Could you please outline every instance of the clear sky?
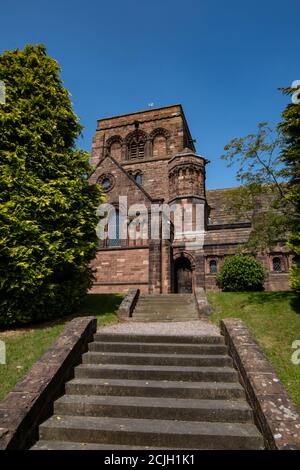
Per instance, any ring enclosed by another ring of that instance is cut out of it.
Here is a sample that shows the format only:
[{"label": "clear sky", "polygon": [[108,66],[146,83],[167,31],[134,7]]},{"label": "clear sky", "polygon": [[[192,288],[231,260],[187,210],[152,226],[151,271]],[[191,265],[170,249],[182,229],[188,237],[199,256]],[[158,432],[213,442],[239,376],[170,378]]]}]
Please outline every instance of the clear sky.
[{"label": "clear sky", "polygon": [[61,65],[64,84],[71,92],[75,110],[85,128],[79,146],[90,150],[97,118],[147,109],[152,101],[156,107],[177,103],[182,103],[193,136],[197,141],[197,151],[211,161],[207,168],[207,188],[217,188],[237,185],[234,169],[226,169],[226,163],[219,159],[225,145],[231,138],[245,135],[255,130],[257,121],[268,121],[273,124],[279,121],[281,112],[290,100],[277,90],[282,86],[287,86],[300,77],[300,0],[138,0],[25,0],[0,2],[0,53],[8,49],[23,48],[26,43],[44,43],[50,55],[57,59]]}]

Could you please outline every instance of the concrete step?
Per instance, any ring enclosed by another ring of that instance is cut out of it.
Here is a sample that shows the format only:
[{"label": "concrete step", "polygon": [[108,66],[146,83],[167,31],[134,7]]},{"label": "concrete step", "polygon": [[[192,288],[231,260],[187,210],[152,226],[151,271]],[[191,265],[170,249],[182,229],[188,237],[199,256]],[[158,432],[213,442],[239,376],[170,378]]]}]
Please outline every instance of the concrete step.
[{"label": "concrete step", "polygon": [[158,366],[111,364],[100,365],[96,364],[83,364],[75,367],[75,378],[83,377],[92,378],[108,378],[140,380],[161,380],[202,381],[231,382],[238,381],[238,374],[232,367],[187,367],[169,366]]},{"label": "concrete step", "polygon": [[201,366],[214,366],[218,367],[223,366],[232,366],[233,363],[231,358],[226,355],[192,355],[186,354],[182,355],[178,354],[165,354],[143,353],[127,353],[123,352],[119,353],[95,352],[87,352],[82,357],[83,364],[120,364],[143,365],[160,365],[183,366],[192,366],[196,367]]},{"label": "concrete step", "polygon": [[55,402],[54,411],[55,415],[88,416],[101,417],[99,416],[126,418],[158,419],[190,421],[227,422],[252,422],[253,417],[251,409],[246,401],[226,400],[210,400],[188,399],[141,397],[72,395],[65,395]]},{"label": "concrete step", "polygon": [[166,450],[165,447],[134,446],[130,445],[110,444],[106,443],[102,444],[90,443],[79,442],[65,441],[58,441],[54,440],[48,441],[44,440],[40,440],[29,450],[93,450],[116,450],[120,451],[125,450]]},{"label": "concrete step", "polygon": [[219,355],[227,353],[227,347],[223,344],[188,344],[172,343],[168,344],[164,343],[131,343],[101,342],[93,342],[89,344],[89,350],[95,352],[112,352],[145,353],[188,354],[202,354],[206,355],[211,354],[215,354]]},{"label": "concrete step", "polygon": [[94,336],[94,340],[97,341],[115,343],[123,342],[136,343],[158,343],[199,344],[224,344],[224,339],[222,335],[191,336],[185,335],[187,336],[165,335],[141,335],[109,333],[96,333]]},{"label": "concrete step", "polygon": [[67,394],[90,395],[99,395],[145,397],[157,397],[207,399],[222,399],[245,399],[245,393],[243,388],[238,382],[194,382],[147,380],[131,380],[111,378],[101,379],[82,377],[84,378],[76,378],[68,382],[65,387]]},{"label": "concrete step", "polygon": [[63,416],[54,415],[40,426],[40,440],[51,440],[93,443],[104,443],[137,446],[166,446],[190,449],[262,449],[263,445],[262,438],[253,424],[235,423],[222,423],[196,422],[182,421],[122,418],[95,417]]}]

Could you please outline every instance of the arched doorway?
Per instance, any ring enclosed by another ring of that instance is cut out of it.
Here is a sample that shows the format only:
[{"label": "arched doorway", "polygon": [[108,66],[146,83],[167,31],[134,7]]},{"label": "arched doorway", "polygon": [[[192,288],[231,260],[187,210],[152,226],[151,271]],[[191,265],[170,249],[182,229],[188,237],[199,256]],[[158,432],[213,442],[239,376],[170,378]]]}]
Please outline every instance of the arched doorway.
[{"label": "arched doorway", "polygon": [[189,259],[183,256],[181,256],[175,260],[174,267],[174,287],[175,293],[193,293],[192,276],[192,268],[191,263]]}]

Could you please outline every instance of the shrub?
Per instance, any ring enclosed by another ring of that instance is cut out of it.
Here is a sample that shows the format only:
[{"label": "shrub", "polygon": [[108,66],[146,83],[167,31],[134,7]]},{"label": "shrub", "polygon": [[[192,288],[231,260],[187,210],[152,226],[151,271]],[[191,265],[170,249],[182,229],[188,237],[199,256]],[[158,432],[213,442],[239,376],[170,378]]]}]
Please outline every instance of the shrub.
[{"label": "shrub", "polygon": [[8,325],[33,322],[62,316],[73,311],[78,305],[91,283],[90,261],[95,255],[97,240],[95,229],[97,223],[96,208],[102,199],[97,185],[89,185],[85,175],[89,174],[88,153],[75,149],[75,142],[81,131],[81,127],[73,111],[69,93],[63,86],[59,75],[60,69],[58,63],[46,54],[46,49],[43,45],[33,46],[29,45],[22,50],[8,51],[0,55],[0,79],[6,84],[6,104],[0,104],[0,325]]},{"label": "shrub", "polygon": [[240,291],[255,291],[262,290],[265,277],[265,272],[261,263],[251,256],[240,254],[226,258],[220,270],[220,272],[217,278],[219,284],[224,291],[231,291],[235,292]]}]

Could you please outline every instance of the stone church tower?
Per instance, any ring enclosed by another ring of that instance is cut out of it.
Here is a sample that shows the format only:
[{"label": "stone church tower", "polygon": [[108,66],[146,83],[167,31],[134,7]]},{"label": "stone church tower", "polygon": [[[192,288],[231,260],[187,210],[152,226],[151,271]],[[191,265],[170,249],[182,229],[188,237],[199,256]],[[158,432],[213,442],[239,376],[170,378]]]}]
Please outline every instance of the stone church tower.
[{"label": "stone church tower", "polygon": [[[197,287],[216,289],[216,275],[225,256],[234,253],[239,245],[246,243],[252,226],[247,221],[233,222],[225,203],[227,190],[205,190],[205,167],[208,162],[204,157],[197,154],[181,105],[172,106],[154,109],[98,120],[97,127],[92,146],[92,163],[94,171],[90,178],[91,183],[101,183],[108,203],[114,208],[112,217],[107,211],[107,225],[116,226],[112,236],[100,241],[96,257],[92,264],[95,274],[94,292],[125,292],[133,286],[146,293],[192,292]],[[287,271],[292,261],[284,245],[278,245],[273,253],[261,257],[269,274],[266,289],[287,288]],[[157,233],[153,235],[151,229],[154,218],[153,207],[164,206],[181,208],[183,214],[191,208],[191,216],[183,230],[174,229],[174,218],[171,211],[169,222],[169,234],[164,234],[165,214],[159,213]],[[140,236],[131,239],[129,228],[138,220],[135,227]]]}]

